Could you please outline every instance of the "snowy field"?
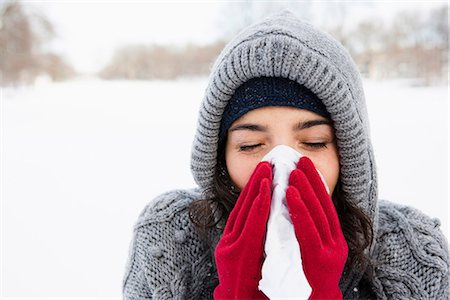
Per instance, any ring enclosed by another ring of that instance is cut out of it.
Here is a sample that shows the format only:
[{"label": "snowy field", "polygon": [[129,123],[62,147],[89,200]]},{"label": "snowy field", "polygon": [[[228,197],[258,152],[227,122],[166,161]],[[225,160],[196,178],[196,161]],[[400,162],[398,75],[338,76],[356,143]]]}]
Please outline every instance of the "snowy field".
[{"label": "snowy field", "polygon": [[[121,298],[122,279],[134,222],[143,207],[157,195],[170,189],[195,187],[189,168],[191,144],[194,136],[198,110],[207,81],[205,77],[168,82],[161,81],[147,82],[105,82],[94,79],[81,79],[63,83],[41,83],[31,88],[2,89],[2,155],[1,178],[2,182],[1,223],[2,227],[1,266],[3,298]],[[430,216],[440,218],[444,234],[449,237],[448,150],[448,87],[411,87],[401,81],[386,82],[365,82],[365,86],[378,171],[380,198],[410,205],[420,209]]]}]

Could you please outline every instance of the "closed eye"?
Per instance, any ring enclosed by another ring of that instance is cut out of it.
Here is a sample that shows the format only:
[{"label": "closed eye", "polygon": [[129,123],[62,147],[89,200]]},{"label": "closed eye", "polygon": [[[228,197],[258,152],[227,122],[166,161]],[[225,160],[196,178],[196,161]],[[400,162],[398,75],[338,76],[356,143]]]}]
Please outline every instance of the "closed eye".
[{"label": "closed eye", "polygon": [[[318,149],[327,148],[327,143],[323,142],[313,143],[303,142],[302,144],[309,148],[314,149]],[[263,144],[254,144],[256,145],[241,146],[239,147],[239,151],[246,152],[250,151],[262,145]]]},{"label": "closed eye", "polygon": [[308,143],[304,142],[301,144],[303,144],[308,147],[310,148],[317,149],[323,148],[327,148],[326,143]]},{"label": "closed eye", "polygon": [[258,145],[241,146],[239,147],[239,151],[249,151],[258,147],[262,145],[260,144],[256,144]]}]

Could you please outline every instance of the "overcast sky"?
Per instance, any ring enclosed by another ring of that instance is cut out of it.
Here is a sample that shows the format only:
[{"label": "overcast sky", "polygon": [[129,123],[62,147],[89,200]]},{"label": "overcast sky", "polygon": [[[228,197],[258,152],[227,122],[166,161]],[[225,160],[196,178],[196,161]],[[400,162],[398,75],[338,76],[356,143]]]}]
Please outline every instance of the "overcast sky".
[{"label": "overcast sky", "polygon": [[[182,1],[46,1],[23,1],[28,8],[36,9],[48,17],[55,27],[57,35],[52,44],[51,48],[65,57],[79,72],[92,72],[97,70],[108,62],[114,50],[125,44],[148,44],[152,43],[182,45],[188,42],[203,44],[216,40],[224,34],[227,20],[234,20],[239,17],[239,11],[235,14],[225,9],[230,4],[225,1],[198,1],[194,2]],[[444,5],[447,1],[395,1],[350,2],[345,2],[350,9],[352,16],[348,19],[349,25],[353,24],[366,17],[374,16],[388,20],[398,11],[415,9],[424,10]],[[309,8],[310,12],[318,22],[324,22],[325,17],[328,21],[333,19],[333,14],[329,7],[337,2],[323,1],[315,1]],[[277,2],[271,1],[280,7],[289,7],[293,2]]]}]

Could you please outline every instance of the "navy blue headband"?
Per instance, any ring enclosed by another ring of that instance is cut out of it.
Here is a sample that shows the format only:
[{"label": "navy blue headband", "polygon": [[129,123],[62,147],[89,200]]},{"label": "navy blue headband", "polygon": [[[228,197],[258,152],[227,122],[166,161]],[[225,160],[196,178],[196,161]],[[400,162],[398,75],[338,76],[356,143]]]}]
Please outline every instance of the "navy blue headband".
[{"label": "navy blue headband", "polygon": [[257,77],[249,80],[238,87],[226,107],[222,117],[219,135],[219,144],[223,142],[232,123],[251,110],[267,106],[289,106],[308,110],[327,118],[331,117],[320,99],[308,89],[302,85],[289,79],[278,77]]}]

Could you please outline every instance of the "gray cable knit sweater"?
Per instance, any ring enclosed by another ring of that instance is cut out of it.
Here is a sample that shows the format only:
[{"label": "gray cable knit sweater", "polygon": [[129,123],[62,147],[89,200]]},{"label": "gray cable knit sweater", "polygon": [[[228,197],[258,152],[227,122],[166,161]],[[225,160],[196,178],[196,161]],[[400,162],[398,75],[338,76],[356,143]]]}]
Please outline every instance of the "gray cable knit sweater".
[{"label": "gray cable knit sweater", "polygon": [[343,272],[340,285],[345,299],[449,299],[449,258],[446,239],[439,228],[439,220],[430,218],[414,208],[378,200],[376,170],[371,142],[368,120],[360,75],[348,52],[331,36],[298,19],[290,11],[283,11],[243,30],[224,49],[215,62],[200,110],[197,130],[192,148],[191,169],[198,188],[187,190],[177,190],[164,193],[152,201],[141,213],[136,223],[123,283],[123,299],[212,299],[212,293],[218,282],[213,253],[221,234],[219,230],[212,230],[211,246],[197,234],[189,220],[188,209],[191,202],[201,198],[213,196],[213,174],[216,163],[220,121],[226,105],[234,91],[244,82],[253,77],[266,76],[276,76],[288,78],[306,86],[320,98],[330,113],[334,125],[341,164],[340,177],[347,201],[353,202],[367,214],[374,224],[374,243],[369,253],[376,263],[375,279],[369,282],[355,271]]}]

